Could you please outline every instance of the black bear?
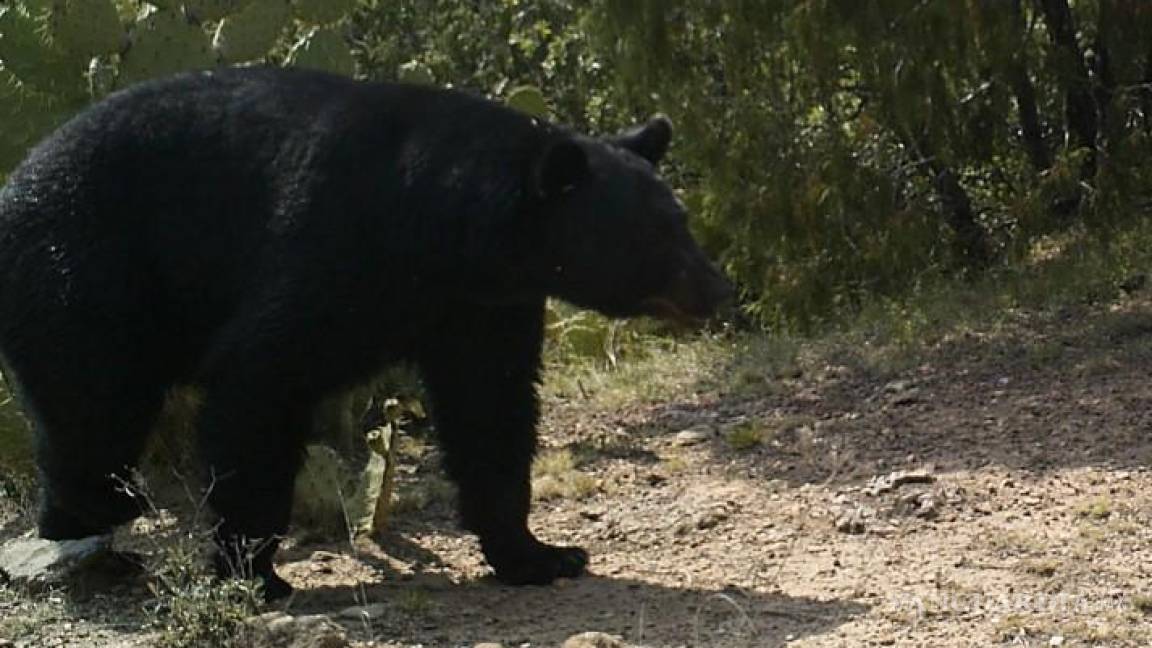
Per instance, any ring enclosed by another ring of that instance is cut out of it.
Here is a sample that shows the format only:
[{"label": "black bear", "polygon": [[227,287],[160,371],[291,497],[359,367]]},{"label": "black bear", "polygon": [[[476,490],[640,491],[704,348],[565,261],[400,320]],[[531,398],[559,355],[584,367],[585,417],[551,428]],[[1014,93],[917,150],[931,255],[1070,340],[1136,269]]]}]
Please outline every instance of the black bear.
[{"label": "black bear", "polygon": [[684,209],[653,169],[668,147],[672,127],[662,117],[614,137],[592,139],[466,93],[419,86],[360,82],[316,72],[248,68],[191,73],[147,83],[113,94],[79,114],[34,149],[0,192],[0,359],[36,429],[42,492],[39,533],[60,540],[104,533],[140,514],[138,505],[117,486],[137,461],[169,388],[195,384],[205,395],[197,422],[199,454],[212,479],[209,502],[220,520],[215,532],[219,570],[244,566],[263,580],[267,597],[284,596],[292,588],[273,572],[272,555],[289,522],[292,488],[317,400],[369,378],[389,362],[411,361],[423,375],[464,525],[476,534],[497,577],[511,584],[537,584],[582,573],[588,557],[582,549],[541,544],[527,527],[545,299],[550,295],[610,315],[704,319],[731,296],[730,284],[709,262],[688,233]]}]

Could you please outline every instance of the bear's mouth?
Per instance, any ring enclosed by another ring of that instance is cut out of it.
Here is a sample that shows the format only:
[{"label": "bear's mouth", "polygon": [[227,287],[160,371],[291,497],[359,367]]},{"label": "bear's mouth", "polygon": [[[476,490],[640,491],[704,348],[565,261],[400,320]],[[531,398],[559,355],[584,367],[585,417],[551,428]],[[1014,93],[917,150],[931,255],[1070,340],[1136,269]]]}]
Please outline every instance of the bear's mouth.
[{"label": "bear's mouth", "polygon": [[730,282],[701,256],[691,260],[686,267],[676,274],[664,289],[640,302],[640,307],[644,314],[670,321],[688,328],[697,329],[703,328],[713,317],[722,312],[734,303],[735,291]]}]

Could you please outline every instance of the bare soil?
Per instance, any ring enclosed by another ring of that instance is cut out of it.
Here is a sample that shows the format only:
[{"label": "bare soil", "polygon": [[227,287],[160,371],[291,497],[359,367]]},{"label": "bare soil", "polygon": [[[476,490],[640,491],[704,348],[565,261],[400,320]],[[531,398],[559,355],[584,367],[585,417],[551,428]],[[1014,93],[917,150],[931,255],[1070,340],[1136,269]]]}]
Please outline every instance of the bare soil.
[{"label": "bare soil", "polygon": [[[467,646],[487,640],[510,646],[556,646],[570,635],[595,629],[643,646],[1144,646],[1152,643],[1152,307],[1143,299],[1108,307],[1060,309],[1009,316],[979,329],[953,331],[907,351],[832,343],[783,360],[744,342],[712,342],[714,364],[682,376],[658,399],[548,388],[542,442],[549,450],[570,452],[577,472],[548,478],[577,485],[536,503],[533,525],[544,540],[584,545],[593,555],[589,576],[548,587],[509,588],[492,581],[472,539],[457,530],[432,449],[409,455],[399,488],[403,501],[391,530],[379,541],[293,545],[283,552],[280,570],[299,590],[283,608],[293,614],[333,614],[359,646]],[[131,588],[79,603],[0,593],[0,632],[14,632],[13,614],[44,621],[20,626],[14,645],[149,645],[150,632],[141,626],[147,593]],[[657,357],[643,380],[674,382]],[[339,613],[355,604],[378,606],[361,619]]]}]

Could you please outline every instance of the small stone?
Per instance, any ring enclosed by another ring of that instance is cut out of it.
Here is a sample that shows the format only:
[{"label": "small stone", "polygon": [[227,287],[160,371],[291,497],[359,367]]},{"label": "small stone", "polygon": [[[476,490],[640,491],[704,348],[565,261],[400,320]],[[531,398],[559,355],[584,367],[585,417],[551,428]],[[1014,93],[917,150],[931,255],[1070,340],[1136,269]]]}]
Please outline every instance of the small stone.
[{"label": "small stone", "polygon": [[324,615],[307,615],[295,617],[283,612],[271,612],[250,618],[246,621],[240,644],[254,648],[348,648],[350,645],[343,628]]},{"label": "small stone", "polygon": [[276,615],[270,618],[265,621],[265,627],[268,632],[272,634],[288,634],[292,632],[294,627],[294,618],[290,615],[286,613],[276,613]]},{"label": "small stone", "polygon": [[920,402],[920,390],[917,388],[909,388],[909,389],[893,394],[888,401],[889,404],[895,406],[905,406],[914,404]]},{"label": "small stone", "polygon": [[841,533],[856,534],[864,533],[866,527],[862,509],[857,508],[840,515],[835,522],[835,529]]},{"label": "small stone", "polygon": [[874,477],[863,489],[864,493],[871,495],[880,495],[891,491],[905,484],[932,483],[935,479],[930,468],[921,468],[923,469],[895,471],[888,474]]},{"label": "small stone", "polygon": [[930,496],[926,495],[919,499],[919,505],[914,512],[915,516],[926,519],[933,518],[938,514],[938,508],[936,499]]},{"label": "small stone", "polygon": [[702,512],[695,517],[693,524],[697,530],[704,530],[713,528],[729,518],[729,513],[723,509],[716,508],[711,510]]},{"label": "small stone", "polygon": [[1048,643],[1049,647],[1050,646],[1056,647],[1064,645],[1065,640],[1064,636],[1056,635],[1051,637]]},{"label": "small stone", "polygon": [[561,646],[561,648],[627,648],[627,644],[619,637],[599,632],[585,632],[569,637]]},{"label": "small stone", "polygon": [[913,387],[913,382],[906,380],[897,380],[887,383],[884,387],[884,392],[891,394],[903,392],[908,390]]},{"label": "small stone", "polygon": [[385,615],[387,608],[385,604],[374,604],[359,606],[354,606],[343,609],[338,613],[338,617],[351,620],[373,620],[381,618]]},{"label": "small stone", "polygon": [[675,435],[674,440],[677,445],[686,446],[695,445],[706,441],[713,436],[708,430],[692,428],[681,431]]},{"label": "small stone", "polygon": [[892,525],[880,525],[868,529],[868,534],[880,537],[890,537],[895,535],[899,532],[898,528]]}]

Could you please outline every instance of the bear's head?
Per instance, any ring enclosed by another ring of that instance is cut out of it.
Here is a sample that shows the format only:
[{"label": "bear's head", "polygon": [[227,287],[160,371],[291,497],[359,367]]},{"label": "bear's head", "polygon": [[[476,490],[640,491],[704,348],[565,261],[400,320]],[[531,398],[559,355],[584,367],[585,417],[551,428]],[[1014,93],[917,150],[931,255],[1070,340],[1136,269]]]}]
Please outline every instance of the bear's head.
[{"label": "bear's head", "polygon": [[538,196],[543,202],[540,218],[546,219],[548,294],[616,318],[649,315],[686,323],[699,323],[733,300],[733,286],[714,266],[691,236],[684,207],[655,169],[668,150],[673,126],[665,117],[659,117],[614,136],[598,139],[570,134],[558,134],[543,148],[533,171]]}]

